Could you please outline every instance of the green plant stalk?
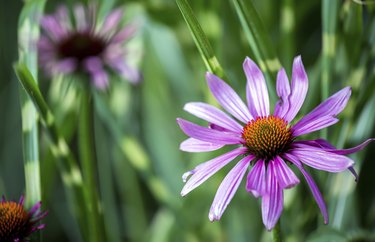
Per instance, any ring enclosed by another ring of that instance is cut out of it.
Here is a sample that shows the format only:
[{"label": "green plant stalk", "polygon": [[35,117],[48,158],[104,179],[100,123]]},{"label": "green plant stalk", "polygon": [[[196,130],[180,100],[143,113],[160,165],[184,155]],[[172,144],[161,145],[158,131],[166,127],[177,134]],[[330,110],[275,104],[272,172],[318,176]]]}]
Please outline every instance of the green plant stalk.
[{"label": "green plant stalk", "polygon": [[[40,165],[39,156],[38,118],[37,112],[30,99],[21,87],[19,91],[21,105],[22,127],[22,140],[23,144],[24,166],[26,191],[25,202],[26,206],[30,207],[34,204],[42,200],[41,193]],[[18,41],[19,47],[19,62],[26,64],[34,76],[37,76],[38,67],[37,62],[36,41],[39,35],[39,28],[37,22],[35,19],[42,14],[44,8],[45,2],[44,0],[37,0],[33,1],[26,1],[21,13],[20,16],[18,25],[19,29],[19,37]]]},{"label": "green plant stalk", "polygon": [[[336,53],[336,31],[338,10],[339,0],[323,0],[322,7],[322,31],[323,29],[322,38],[322,84],[322,91],[321,95],[323,100],[327,99],[329,95],[330,83],[329,83],[332,77],[332,72],[333,60]],[[322,138],[327,138],[327,129],[322,129],[321,134]]]},{"label": "green plant stalk", "polygon": [[234,6],[243,28],[247,38],[249,42],[250,47],[254,54],[255,58],[266,77],[270,81],[267,83],[273,84],[268,89],[270,93],[270,97],[274,102],[276,97],[275,88],[275,79],[277,71],[281,68],[281,64],[271,43],[271,41],[264,27],[260,17],[255,8],[252,1],[244,0],[233,0]]},{"label": "green plant stalk", "polygon": [[[26,207],[31,207],[38,202],[42,200],[42,187],[40,173],[39,145],[38,126],[38,114],[31,100],[22,88],[19,88],[19,94],[21,107],[22,125],[22,139],[24,163],[25,183],[25,203]],[[37,21],[34,21],[42,14],[45,4],[45,0],[35,0],[33,1],[25,1],[22,11],[19,18],[18,29],[19,62],[25,63],[30,69],[33,75],[37,76],[38,71],[37,58],[37,51],[36,41],[39,36],[39,27]],[[42,240],[41,232],[38,230],[33,236],[34,239],[40,241]]]},{"label": "green plant stalk", "polygon": [[284,241],[282,239],[282,235],[280,225],[280,219],[272,230],[273,238],[273,242],[280,242]]},{"label": "green plant stalk", "polygon": [[296,54],[295,45],[296,47],[295,40],[295,27],[296,23],[295,16],[295,0],[283,0],[282,2],[280,22],[281,38],[281,55],[280,57],[284,67],[288,70],[292,69],[293,58]]},{"label": "green plant stalk", "polygon": [[205,64],[208,71],[212,73],[225,80],[227,79],[223,69],[219,63],[205,34],[193,12],[187,0],[176,0],[179,9],[191,33],[197,47]]},{"label": "green plant stalk", "polygon": [[20,82],[24,89],[39,112],[40,118],[52,143],[51,148],[52,153],[58,162],[59,169],[66,191],[71,208],[76,218],[81,229],[82,234],[86,241],[88,241],[89,235],[87,227],[87,218],[85,211],[86,205],[88,202],[85,193],[86,188],[83,183],[81,172],[76,161],[69,148],[64,138],[60,135],[52,113],[46,103],[32,75],[25,64],[16,64],[14,67],[15,71]]},{"label": "green plant stalk", "polygon": [[80,115],[79,122],[79,153],[82,166],[83,176],[83,182],[87,188],[86,193],[87,204],[86,205],[88,218],[87,219],[90,237],[90,241],[95,242],[105,241],[103,228],[102,217],[100,214],[98,192],[97,194],[96,171],[97,164],[96,159],[94,137],[93,114],[92,96],[89,89],[82,90]]}]

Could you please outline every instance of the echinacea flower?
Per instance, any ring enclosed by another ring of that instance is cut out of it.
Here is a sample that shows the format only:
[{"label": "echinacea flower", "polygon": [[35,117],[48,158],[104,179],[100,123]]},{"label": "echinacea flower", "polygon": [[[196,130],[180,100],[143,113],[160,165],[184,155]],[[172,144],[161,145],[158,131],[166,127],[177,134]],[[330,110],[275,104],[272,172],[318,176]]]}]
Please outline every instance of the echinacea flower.
[{"label": "echinacea flower", "polygon": [[308,88],[308,79],[300,55],[294,59],[291,86],[283,67],[277,74],[277,94],[279,98],[276,104],[273,114],[271,114],[268,92],[266,82],[260,69],[250,58],[246,58],[243,67],[247,80],[246,92],[247,106],[229,85],[213,74],[207,72],[206,77],[210,90],[218,102],[230,115],[211,105],[200,102],[186,103],[184,110],[208,122],[210,127],[203,127],[180,118],[177,121],[182,131],[191,137],[181,143],[180,149],[189,152],[203,152],[216,150],[227,145],[235,145],[234,149],[226,153],[197,166],[183,175],[183,179],[186,183],[181,192],[182,197],[197,187],[222,168],[237,157],[241,157],[240,161],[232,168],[219,186],[209,213],[210,221],[219,220],[233,197],[249,167],[252,166],[247,176],[246,183],[246,190],[256,198],[261,197],[262,220],[266,228],[270,230],[275,226],[283,210],[283,190],[294,187],[300,181],[289,166],[289,162],[297,167],[304,176],[323,215],[325,223],[328,223],[328,215],[325,203],[317,186],[312,178],[305,169],[304,165],[320,170],[331,172],[341,172],[349,169],[356,176],[353,166],[355,162],[346,156],[363,148],[374,139],[370,139],[356,147],[344,150],[338,150],[323,139],[311,140],[296,140],[297,137],[328,127],[339,121],[336,116],[343,110],[347,103],[351,94],[351,87],[346,87],[334,94],[297,122],[292,124],[304,101]]},{"label": "echinacea flower", "polygon": [[4,197],[0,203],[0,241],[5,242],[18,242],[29,241],[29,237],[32,233],[45,227],[45,224],[38,224],[40,220],[46,216],[48,212],[40,212],[41,202],[36,203],[29,211],[24,208],[24,198],[22,195],[18,203],[14,201],[6,201]]},{"label": "echinacea flower", "polygon": [[130,82],[135,83],[139,82],[141,78],[140,73],[128,64],[129,52],[124,45],[134,34],[136,29],[134,24],[120,28],[120,24],[123,14],[122,9],[117,9],[107,15],[102,23],[98,23],[96,17],[96,7],[93,5],[86,9],[83,5],[76,5],[73,10],[73,14],[75,18],[71,21],[68,9],[64,6],[60,6],[56,12],[52,15],[43,16],[41,20],[41,26],[44,31],[38,42],[39,62],[47,74],[51,76],[59,74],[84,73],[89,75],[91,81],[97,89],[104,89],[109,85],[108,69],[112,69]]}]

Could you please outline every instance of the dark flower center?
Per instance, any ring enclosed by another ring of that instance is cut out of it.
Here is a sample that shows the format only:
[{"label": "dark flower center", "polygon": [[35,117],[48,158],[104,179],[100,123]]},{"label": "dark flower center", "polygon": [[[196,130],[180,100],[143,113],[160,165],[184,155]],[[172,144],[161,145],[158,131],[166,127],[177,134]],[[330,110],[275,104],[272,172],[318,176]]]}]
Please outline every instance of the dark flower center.
[{"label": "dark flower center", "polygon": [[0,202],[0,241],[12,242],[16,240],[23,241],[24,238],[28,236],[30,227],[30,218],[28,214],[24,209],[23,206],[15,202]]},{"label": "dark flower center", "polygon": [[61,41],[58,46],[58,52],[61,57],[66,58],[74,58],[81,61],[88,57],[93,56],[97,56],[102,53],[105,47],[105,41],[96,36],[94,36],[91,32],[87,31],[82,33],[78,32],[73,33],[67,38]]},{"label": "dark flower center", "polygon": [[292,141],[292,132],[288,126],[288,123],[284,120],[278,117],[272,116],[266,117],[259,117],[247,123],[247,125],[243,128],[242,137],[246,142],[246,145],[251,153],[262,159],[269,160],[285,150]]}]

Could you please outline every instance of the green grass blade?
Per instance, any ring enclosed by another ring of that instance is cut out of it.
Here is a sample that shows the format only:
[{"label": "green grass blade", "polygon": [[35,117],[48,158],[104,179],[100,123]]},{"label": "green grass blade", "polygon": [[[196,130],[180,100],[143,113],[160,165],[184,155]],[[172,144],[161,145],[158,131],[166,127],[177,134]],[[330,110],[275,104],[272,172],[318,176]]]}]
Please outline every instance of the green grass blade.
[{"label": "green grass blade", "polygon": [[64,138],[60,135],[52,113],[46,103],[32,75],[26,66],[22,64],[17,64],[14,68],[20,82],[36,107],[40,116],[42,122],[46,129],[52,143],[51,148],[52,152],[58,163],[63,182],[67,193],[71,208],[80,226],[82,233],[86,241],[89,237],[88,228],[86,223],[87,217],[85,213],[86,207],[89,198],[86,195],[86,188],[83,183],[82,179],[82,175],[78,165]]},{"label": "green grass blade", "polygon": [[[35,108],[30,99],[21,87],[19,92],[20,96],[22,121],[22,140],[23,144],[24,166],[26,190],[26,206],[30,207],[34,204],[42,200],[41,193],[40,165],[39,158],[38,116]],[[36,42],[39,35],[39,27],[37,19],[42,14],[46,0],[36,0],[34,1],[26,1],[21,13],[19,20],[19,37],[18,41],[19,47],[19,62],[27,65],[33,75],[37,76],[38,71]]]},{"label": "green grass blade", "polygon": [[222,78],[222,79],[226,79],[225,74],[223,69],[219,63],[205,34],[202,29],[191,8],[187,0],[175,0],[189,29],[192,35],[196,45],[199,51],[208,71]]}]

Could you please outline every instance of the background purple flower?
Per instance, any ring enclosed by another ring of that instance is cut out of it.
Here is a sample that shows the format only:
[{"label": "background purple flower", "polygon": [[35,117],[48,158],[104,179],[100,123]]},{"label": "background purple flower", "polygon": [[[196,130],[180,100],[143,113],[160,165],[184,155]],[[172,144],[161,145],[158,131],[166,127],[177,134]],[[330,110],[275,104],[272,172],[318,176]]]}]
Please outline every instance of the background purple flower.
[{"label": "background purple flower", "polygon": [[39,58],[40,64],[48,75],[69,74],[79,72],[88,73],[92,82],[98,89],[105,89],[109,84],[108,70],[111,69],[122,76],[125,79],[132,83],[138,83],[141,79],[140,72],[131,66],[128,61],[131,58],[125,45],[128,40],[133,36],[136,30],[136,25],[130,24],[121,29],[120,25],[123,15],[122,9],[117,9],[108,14],[102,23],[97,22],[97,9],[93,4],[87,8],[79,4],[74,7],[72,13],[75,19],[70,19],[70,15],[68,9],[64,6],[60,6],[54,14],[42,17],[41,22],[43,33],[38,42]]},{"label": "background purple flower", "polygon": [[279,71],[277,77],[277,94],[279,98],[271,115],[267,87],[263,74],[259,68],[250,58],[246,58],[243,64],[243,68],[247,79],[246,93],[247,105],[243,102],[236,92],[225,82],[211,73],[207,73],[206,78],[211,92],[218,102],[230,115],[213,106],[203,103],[189,103],[184,106],[185,110],[209,123],[209,127],[203,127],[179,118],[177,120],[180,127],[190,138],[181,143],[180,149],[189,152],[202,152],[215,150],[227,145],[238,145],[233,150],[220,156],[199,165],[183,175],[183,179],[186,183],[180,194],[184,196],[237,157],[242,158],[227,175],[220,185],[213,202],[209,214],[210,221],[219,220],[238,188],[251,163],[252,167],[247,176],[246,190],[255,197],[259,197],[263,200],[261,206],[263,222],[266,228],[270,230],[275,226],[283,210],[283,190],[293,187],[298,184],[299,180],[286,162],[288,161],[297,167],[304,176],[323,215],[325,223],[328,223],[328,215],[325,203],[317,186],[312,178],[305,169],[304,164],[319,170],[334,172],[341,172],[347,169],[353,170],[354,161],[344,155],[355,152],[365,147],[373,139],[369,140],[354,148],[346,150],[337,150],[325,140],[296,140],[297,137],[306,134],[328,127],[338,122],[337,116],[345,107],[351,94],[351,89],[346,87],[334,94],[293,125],[290,124],[296,116],[305,100],[308,88],[308,79],[300,55],[294,59],[290,85],[284,68]]}]

